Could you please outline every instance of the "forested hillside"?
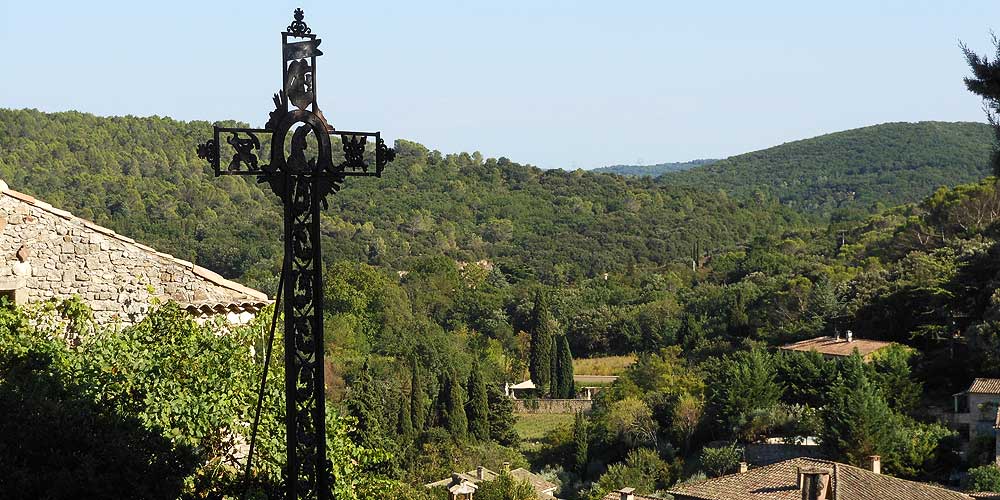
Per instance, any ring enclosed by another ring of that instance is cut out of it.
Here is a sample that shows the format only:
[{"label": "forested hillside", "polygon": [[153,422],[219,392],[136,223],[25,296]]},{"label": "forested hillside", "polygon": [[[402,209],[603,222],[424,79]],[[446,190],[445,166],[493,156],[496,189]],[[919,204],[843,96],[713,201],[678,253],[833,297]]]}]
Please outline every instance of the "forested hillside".
[{"label": "forested hillside", "polygon": [[712,159],[699,159],[686,162],[675,162],[650,165],[615,165],[593,169],[592,172],[606,173],[610,173],[627,176],[650,177],[656,177],[665,173],[687,170],[696,167],[709,165],[720,160]]},{"label": "forested hillside", "polygon": [[[396,145],[399,154],[382,179],[351,180],[332,200],[323,220],[326,256],[406,269],[411,257],[442,254],[462,262],[489,258],[515,276],[557,283],[638,266],[658,266],[677,259],[688,259],[695,242],[711,242],[714,247],[731,247],[753,236],[793,226],[797,216],[768,200],[739,201],[715,192],[584,172],[545,171],[503,159],[484,159],[479,153],[447,155],[401,139]],[[211,124],[156,117],[101,117],[75,112],[48,114],[33,110],[0,110],[0,175],[13,189],[25,192],[162,250],[193,261],[231,278],[272,277],[280,254],[281,214],[275,197],[251,178],[214,178],[209,167],[195,155],[194,146],[211,135]]]},{"label": "forested hillside", "polygon": [[662,183],[677,186],[697,186],[722,190],[738,196],[750,196],[761,193],[777,197],[786,206],[826,218],[839,209],[869,212],[875,203],[885,207],[918,201],[939,187],[974,181],[990,173],[989,161],[993,142],[992,131],[988,125],[979,123],[922,122],[918,123],[889,123],[834,133],[731,157],[706,166],[664,175],[657,180]]}]

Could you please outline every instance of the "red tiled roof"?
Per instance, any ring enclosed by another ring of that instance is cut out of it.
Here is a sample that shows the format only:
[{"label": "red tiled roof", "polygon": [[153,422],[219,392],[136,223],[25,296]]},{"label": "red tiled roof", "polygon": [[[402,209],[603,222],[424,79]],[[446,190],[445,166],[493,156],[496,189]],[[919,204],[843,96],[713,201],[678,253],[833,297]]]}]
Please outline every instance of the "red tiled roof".
[{"label": "red tiled roof", "polygon": [[990,378],[976,378],[969,387],[966,392],[980,394],[1000,394],[1000,379]]},{"label": "red tiled roof", "polygon": [[854,338],[850,343],[845,338],[838,339],[828,336],[824,336],[805,340],[782,346],[779,348],[784,350],[808,352],[811,351],[816,351],[822,354],[834,356],[850,356],[856,349],[862,357],[864,357],[883,348],[893,345],[893,342]]},{"label": "red tiled roof", "polygon": [[799,500],[802,496],[798,484],[798,472],[800,468],[825,468],[831,470],[831,497],[840,500],[972,500],[972,496],[938,486],[904,480],[881,474],[877,474],[865,469],[830,461],[806,458],[797,458],[739,473],[677,486],[667,491],[681,500],[691,499],[706,500],[756,499],[779,500]]}]

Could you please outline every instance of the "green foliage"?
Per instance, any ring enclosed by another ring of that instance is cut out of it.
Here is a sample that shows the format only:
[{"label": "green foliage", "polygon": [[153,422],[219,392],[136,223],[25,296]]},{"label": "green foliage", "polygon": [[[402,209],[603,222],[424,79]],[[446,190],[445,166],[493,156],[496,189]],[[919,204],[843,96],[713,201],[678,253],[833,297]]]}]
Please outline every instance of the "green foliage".
[{"label": "green foliage", "polygon": [[966,489],[970,491],[985,492],[1000,492],[1000,469],[994,463],[985,465],[969,469],[967,478]]},{"label": "green foliage", "polygon": [[550,312],[547,297],[541,289],[535,291],[534,303],[531,315],[531,342],[530,363],[529,367],[531,379],[542,394],[548,394],[550,387],[552,374],[554,335],[555,325]]},{"label": "green foliage", "polygon": [[571,399],[575,397],[576,393],[574,377],[573,357],[567,340],[565,335],[561,335],[555,341],[556,345],[554,366],[556,367],[556,375],[554,380],[555,390],[554,397],[565,399]]},{"label": "green foliage", "polygon": [[720,160],[710,159],[700,159],[687,162],[682,162],[666,163],[651,165],[615,165],[593,169],[592,172],[608,173],[626,176],[651,177],[657,177],[668,172],[681,171],[700,166],[708,165]]},{"label": "green foliage", "polygon": [[706,166],[663,175],[657,180],[663,184],[719,189],[744,198],[756,198],[765,204],[771,196],[783,204],[801,211],[826,217],[854,209],[866,212],[878,202],[890,206],[921,200],[939,186],[974,181],[990,173],[988,160],[993,141],[990,127],[977,123],[920,122],[916,123],[889,123],[828,134],[736,156]]},{"label": "green foliage", "polygon": [[893,414],[881,391],[871,378],[860,356],[856,354],[847,359],[842,366],[842,373],[831,389],[831,395],[823,412],[823,429],[822,440],[824,445],[851,464],[862,465],[868,456],[875,455],[888,456],[895,445],[893,427],[895,423]]},{"label": "green foliage", "polygon": [[463,390],[455,374],[449,373],[444,378],[441,384],[442,388],[443,412],[441,418],[442,426],[448,430],[456,439],[464,439],[469,428],[468,418],[466,414]]},{"label": "green foliage", "polygon": [[536,500],[537,494],[531,484],[525,481],[521,481],[515,478],[507,471],[502,471],[493,481],[486,481],[478,483],[479,487],[474,495],[477,500]]},{"label": "green foliage", "polygon": [[[996,137],[1000,140],[1000,122],[997,117],[1000,112],[1000,76],[1000,40],[995,35],[993,40],[996,52],[994,58],[991,62],[988,56],[980,56],[962,43],[961,48],[973,73],[973,77],[966,77],[964,81],[969,91],[982,97],[989,121],[993,127]],[[992,158],[994,175],[1000,176],[1000,154],[995,150]]]},{"label": "green foliage", "polygon": [[717,447],[713,448],[707,447],[702,450],[699,458],[702,469],[708,477],[716,477],[736,471],[744,451],[734,444],[730,446]]},{"label": "green foliage", "polygon": [[668,463],[661,459],[655,451],[648,449],[637,449],[629,452],[624,462],[611,465],[587,493],[586,498],[590,500],[599,500],[608,493],[626,487],[635,488],[635,493],[650,495],[667,486],[672,482],[676,474]]},{"label": "green foliage", "polygon": [[778,374],[772,355],[763,349],[755,348],[749,351],[740,351],[721,360],[712,370],[713,383],[708,385],[708,399],[709,405],[722,431],[746,438],[751,426],[754,411],[774,407],[782,397],[784,389],[778,380]]},{"label": "green foliage", "polygon": [[510,398],[505,395],[498,389],[488,389],[488,400],[490,417],[489,421],[490,429],[490,438],[502,445],[509,446],[516,446],[518,443],[518,436],[514,428],[517,421],[514,411],[513,403]]},{"label": "green foliage", "polygon": [[572,430],[573,436],[573,456],[572,465],[579,475],[583,475],[586,471],[588,461],[589,431],[589,426],[587,421],[582,413],[576,413]]},{"label": "green foliage", "polygon": [[477,362],[473,367],[470,374],[467,393],[469,397],[466,408],[466,414],[468,418],[468,426],[470,435],[476,439],[482,440],[486,440],[490,438],[490,431],[488,395],[484,379],[480,368]]},{"label": "green foliage", "polygon": [[[85,335],[62,329],[64,323],[79,328],[89,313],[72,300],[50,308],[33,309],[32,315],[70,314],[57,322],[41,317],[0,332],[0,401],[5,417],[5,432],[0,436],[7,488],[35,497],[78,495],[108,498],[170,498],[236,494],[239,488],[240,464],[233,460],[233,445],[246,439],[261,370],[261,359],[251,353],[264,334],[263,321],[241,328],[230,328],[221,336],[218,324],[199,325],[172,302],[152,311],[141,323],[123,328],[97,328]],[[375,471],[391,457],[383,450],[360,447],[352,437],[354,420],[330,411],[327,423],[328,453],[333,466],[335,497],[357,499],[394,484]],[[261,493],[276,486],[284,463],[283,372],[280,366],[272,366],[266,391],[252,484]],[[9,326],[15,323],[8,318],[26,315],[5,310],[0,315]],[[79,338],[79,345],[71,346],[65,339]]]}]

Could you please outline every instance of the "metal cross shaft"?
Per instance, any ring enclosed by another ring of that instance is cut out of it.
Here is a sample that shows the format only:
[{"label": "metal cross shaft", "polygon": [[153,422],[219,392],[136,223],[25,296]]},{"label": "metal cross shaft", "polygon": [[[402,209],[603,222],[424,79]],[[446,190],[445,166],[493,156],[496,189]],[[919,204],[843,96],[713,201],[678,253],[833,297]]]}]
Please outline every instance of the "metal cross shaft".
[{"label": "metal cross shaft", "polygon": [[[337,131],[328,124],[316,101],[316,58],[323,54],[318,48],[321,41],[304,22],[301,9],[296,9],[294,20],[282,34],[282,88],[273,98],[275,106],[264,128],[214,127],[213,138],[197,147],[198,155],[211,163],[216,175],[254,175],[261,182],[268,182],[283,204],[286,279],[284,283],[286,428],[287,462],[284,483],[288,500],[303,498],[328,499],[331,493],[332,471],[326,452],[324,370],[322,256],[320,241],[320,211],[326,204],[326,195],[337,191],[347,176],[380,176],[384,168],[395,157],[395,151],[384,144],[379,132]],[[334,155],[331,135],[339,136],[339,152]],[[269,151],[265,151],[259,136],[270,135]],[[222,147],[226,147],[227,165],[222,165]],[[261,165],[260,158],[269,154],[270,163]]]}]

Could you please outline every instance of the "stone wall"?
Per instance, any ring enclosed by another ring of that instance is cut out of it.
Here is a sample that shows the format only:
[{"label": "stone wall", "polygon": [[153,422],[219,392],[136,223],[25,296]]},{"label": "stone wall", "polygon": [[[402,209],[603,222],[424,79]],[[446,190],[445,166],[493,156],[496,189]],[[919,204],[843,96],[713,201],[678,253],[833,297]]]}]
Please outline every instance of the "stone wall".
[{"label": "stone wall", "polygon": [[155,250],[30,197],[10,190],[0,180],[0,292],[22,303],[79,295],[94,311],[96,319],[101,322],[120,320],[126,323],[137,321],[147,310],[154,299],[162,302],[173,300],[184,305],[211,304],[264,304],[267,295],[226,280],[212,272]]},{"label": "stone wall", "polygon": [[532,399],[530,400],[518,399],[513,401],[515,413],[541,414],[558,414],[567,413],[574,414],[578,412],[589,412],[593,404],[593,400],[578,399]]}]

